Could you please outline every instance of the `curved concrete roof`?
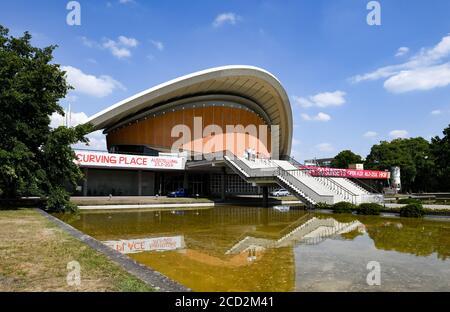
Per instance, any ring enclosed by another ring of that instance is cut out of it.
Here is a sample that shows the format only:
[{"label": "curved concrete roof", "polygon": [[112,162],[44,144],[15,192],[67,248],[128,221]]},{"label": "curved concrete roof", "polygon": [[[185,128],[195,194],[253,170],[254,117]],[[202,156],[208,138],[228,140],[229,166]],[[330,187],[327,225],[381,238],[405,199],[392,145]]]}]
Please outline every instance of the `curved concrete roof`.
[{"label": "curved concrete roof", "polygon": [[269,117],[272,125],[280,125],[280,155],[290,155],[293,126],[292,115],[289,99],[279,80],[272,74],[258,67],[239,65],[232,65],[208,69],[177,78],[146,90],[113,105],[89,118],[88,122],[92,124],[96,130],[109,128],[143,110],[151,108],[163,103],[169,103],[176,100],[203,95],[212,94],[235,95],[252,101],[260,106]]}]

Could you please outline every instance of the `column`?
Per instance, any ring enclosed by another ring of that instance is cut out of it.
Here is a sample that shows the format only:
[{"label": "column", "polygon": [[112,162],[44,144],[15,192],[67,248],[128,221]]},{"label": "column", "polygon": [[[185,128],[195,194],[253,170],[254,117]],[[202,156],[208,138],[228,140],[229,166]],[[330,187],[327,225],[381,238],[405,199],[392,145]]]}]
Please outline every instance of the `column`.
[{"label": "column", "polygon": [[84,172],[83,189],[83,196],[85,196],[86,197],[88,193],[88,168],[84,168]]},{"label": "column", "polygon": [[227,185],[226,176],[226,172],[225,168],[223,168],[221,176],[221,200],[224,201],[226,200],[226,191]]},{"label": "column", "polygon": [[186,190],[188,190],[189,186],[188,181],[188,174],[185,170],[183,178],[183,188]]},{"label": "column", "polygon": [[263,207],[268,207],[268,188],[267,186],[263,186],[262,188],[263,192]]},{"label": "column", "polygon": [[142,196],[142,170],[138,170],[138,196]]}]

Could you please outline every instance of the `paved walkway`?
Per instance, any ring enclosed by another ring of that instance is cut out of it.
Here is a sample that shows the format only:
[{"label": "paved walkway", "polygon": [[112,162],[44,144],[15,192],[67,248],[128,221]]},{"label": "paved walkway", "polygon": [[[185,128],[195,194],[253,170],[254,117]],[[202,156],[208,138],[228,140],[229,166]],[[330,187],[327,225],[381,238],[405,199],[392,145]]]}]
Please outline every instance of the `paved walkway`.
[{"label": "paved walkway", "polygon": [[[428,204],[424,204],[423,207],[426,208],[435,210],[444,209],[450,210],[450,205],[446,205]],[[387,203],[384,205],[388,208],[400,208],[405,206],[405,204],[397,204],[391,203]]]},{"label": "paved walkway", "polygon": [[185,204],[181,203],[177,204],[178,203],[172,204],[136,204],[114,205],[100,205],[78,206],[79,210],[105,210],[128,209],[151,209],[156,208],[160,209],[162,208],[166,209],[177,208],[200,208],[213,207],[217,205],[216,203],[212,202],[210,203],[191,203]]}]

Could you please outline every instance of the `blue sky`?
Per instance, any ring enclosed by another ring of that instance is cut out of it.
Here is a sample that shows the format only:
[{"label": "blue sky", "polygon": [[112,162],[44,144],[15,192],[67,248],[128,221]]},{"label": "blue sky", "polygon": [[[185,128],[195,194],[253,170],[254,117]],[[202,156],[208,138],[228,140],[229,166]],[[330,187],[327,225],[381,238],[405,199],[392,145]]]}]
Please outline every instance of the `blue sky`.
[{"label": "blue sky", "polygon": [[[365,157],[374,143],[396,137],[439,136],[450,120],[450,0],[419,1],[403,0],[381,1],[381,26],[369,26],[366,21],[368,0],[240,1],[219,1],[215,0],[177,1],[112,0],[78,1],[81,5],[81,26],[69,26],[66,22],[68,0],[29,1],[25,0],[6,1],[0,0],[0,23],[10,29],[14,36],[28,30],[34,35],[33,42],[40,46],[58,44],[54,59],[68,71],[70,81],[76,88],[61,105],[66,106],[71,101],[73,119],[81,120],[133,94],[173,78],[210,67],[235,64],[254,65],[268,70],[280,79],[290,97],[295,125],[292,155],[301,160],[316,157],[333,156],[343,149],[351,149]],[[101,148],[104,143],[100,133],[92,135],[94,148]]]}]

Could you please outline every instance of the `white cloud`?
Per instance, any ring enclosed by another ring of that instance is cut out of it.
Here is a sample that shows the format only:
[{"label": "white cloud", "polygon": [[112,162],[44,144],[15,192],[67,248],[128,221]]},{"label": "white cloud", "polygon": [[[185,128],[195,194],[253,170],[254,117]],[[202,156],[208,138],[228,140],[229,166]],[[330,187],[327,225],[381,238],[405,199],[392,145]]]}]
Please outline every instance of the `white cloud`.
[{"label": "white cloud", "polygon": [[107,39],[103,42],[102,47],[109,50],[114,56],[120,59],[125,58],[131,57],[132,53],[130,48],[134,48],[138,45],[138,41],[136,39],[123,36],[119,36],[117,41],[111,40],[112,39]]},{"label": "white cloud", "polygon": [[112,39],[107,39],[103,42],[102,47],[107,49],[116,57],[120,59],[125,58],[131,57],[132,53],[131,52],[131,48],[135,48],[140,43],[134,38],[123,36],[122,35],[118,37],[117,41],[111,40]]},{"label": "white cloud", "polygon": [[394,55],[397,57],[403,56],[409,52],[409,48],[407,47],[401,47],[396,51],[398,52]]},{"label": "white cloud", "polygon": [[389,134],[392,138],[396,139],[397,138],[406,138],[408,135],[408,131],[404,130],[394,130],[389,133]]},{"label": "white cloud", "polygon": [[339,106],[345,103],[345,98],[343,97],[347,94],[346,93],[342,91],[337,91],[333,92],[326,92],[320,93],[315,95],[310,98],[318,107],[337,106]]},{"label": "white cloud", "polygon": [[440,110],[435,110],[431,111],[431,114],[434,115],[438,115],[442,114],[442,111]]},{"label": "white cloud", "polygon": [[107,96],[113,92],[117,88],[124,90],[125,88],[121,83],[115,80],[111,76],[104,75],[97,77],[93,75],[86,74],[79,69],[71,66],[61,66],[62,70],[66,71],[67,80],[70,85],[74,87],[74,92],[77,92],[97,97],[103,97]]},{"label": "white cloud", "polygon": [[98,130],[87,135],[87,137],[89,140],[87,147],[85,143],[79,143],[72,146],[74,148],[82,148],[86,149],[87,148],[97,150],[101,150],[105,151],[107,150],[106,139],[105,135],[103,134],[102,130]]},{"label": "white cloud", "polygon": [[407,62],[400,64],[385,66],[368,73],[354,76],[350,80],[354,83],[370,80],[387,79],[383,85],[388,91],[396,93],[410,92],[416,90],[428,90],[449,85],[450,83],[450,63],[445,63],[445,61],[450,55],[450,34],[441,39],[439,43],[430,48],[422,48],[420,52],[409,58]]},{"label": "white cloud", "polygon": [[373,131],[367,131],[363,136],[367,138],[372,138],[377,136],[378,134],[377,132]]},{"label": "white cloud", "polygon": [[51,122],[50,127],[54,128],[58,127],[67,123],[70,126],[76,126],[85,122],[88,118],[88,116],[83,112],[75,113],[77,112],[73,112],[69,115],[63,116],[57,113],[53,113],[51,117]]},{"label": "white cloud", "polygon": [[99,44],[95,41],[91,40],[84,36],[80,37],[80,38],[83,44],[84,45],[90,48],[97,47],[99,47]]},{"label": "white cloud", "polygon": [[331,120],[331,116],[327,114],[320,112],[314,117],[314,120],[319,121],[326,121],[324,122]]},{"label": "white cloud", "polygon": [[90,48],[94,48],[103,49],[109,50],[112,54],[114,56],[120,59],[127,58],[131,57],[132,55],[131,49],[137,47],[139,43],[137,39],[121,35],[115,40],[106,38],[100,43],[96,41],[88,39],[87,37],[79,37],[84,45]]},{"label": "white cloud", "polygon": [[122,35],[118,37],[118,42],[124,46],[132,47],[136,47],[138,45],[138,41],[134,38],[128,37]]},{"label": "white cloud", "polygon": [[[69,126],[73,127],[86,122],[88,120],[88,116],[83,112],[73,112],[68,116],[63,116],[57,113],[52,114],[50,126],[54,128],[68,124]],[[86,136],[90,141],[86,147],[86,143],[78,143],[71,146],[74,148],[89,148],[99,150],[106,150],[106,138],[102,131],[101,130],[90,133]]]},{"label": "white cloud", "polygon": [[293,99],[294,103],[300,106],[300,107],[307,108],[314,106],[314,103],[313,103],[309,100],[307,98],[296,96],[294,94]]},{"label": "white cloud", "polygon": [[241,20],[241,17],[231,12],[227,12],[229,13],[222,13],[216,16],[216,17],[213,22],[213,26],[215,27],[219,27],[223,25],[228,23],[229,24],[234,25],[239,21]]},{"label": "white cloud", "polygon": [[311,96],[307,98],[295,96],[293,96],[293,99],[296,104],[304,108],[315,106],[322,108],[332,106],[341,106],[346,102],[345,97],[346,93],[338,90],[333,92],[324,92]]},{"label": "white cloud", "polygon": [[133,0],[119,0],[119,3],[122,4],[126,4],[135,3],[135,1]]},{"label": "white cloud", "polygon": [[357,75],[351,78],[350,80],[354,83],[358,83],[363,81],[372,80],[376,80],[389,77],[394,75],[403,69],[403,65],[391,65],[393,66],[388,66],[380,68],[372,72],[361,75]]},{"label": "white cloud", "polygon": [[163,51],[164,49],[164,45],[161,41],[151,40],[152,45],[157,49],[160,51]]},{"label": "white cloud", "polygon": [[302,119],[308,121],[319,121],[326,122],[330,120],[331,120],[331,116],[327,114],[320,112],[317,115],[313,116],[311,116],[305,113],[301,114]]},{"label": "white cloud", "polygon": [[393,93],[403,93],[418,90],[429,90],[440,87],[444,87],[450,84],[450,62],[445,64],[411,70],[402,71],[391,77],[384,82],[384,87],[389,91]]},{"label": "white cloud", "polygon": [[321,151],[322,152],[330,152],[334,150],[333,146],[329,143],[323,143],[319,144],[315,146],[317,150]]},{"label": "white cloud", "polygon": [[305,113],[302,113],[301,116],[303,120],[310,121],[312,119],[311,116]]}]

